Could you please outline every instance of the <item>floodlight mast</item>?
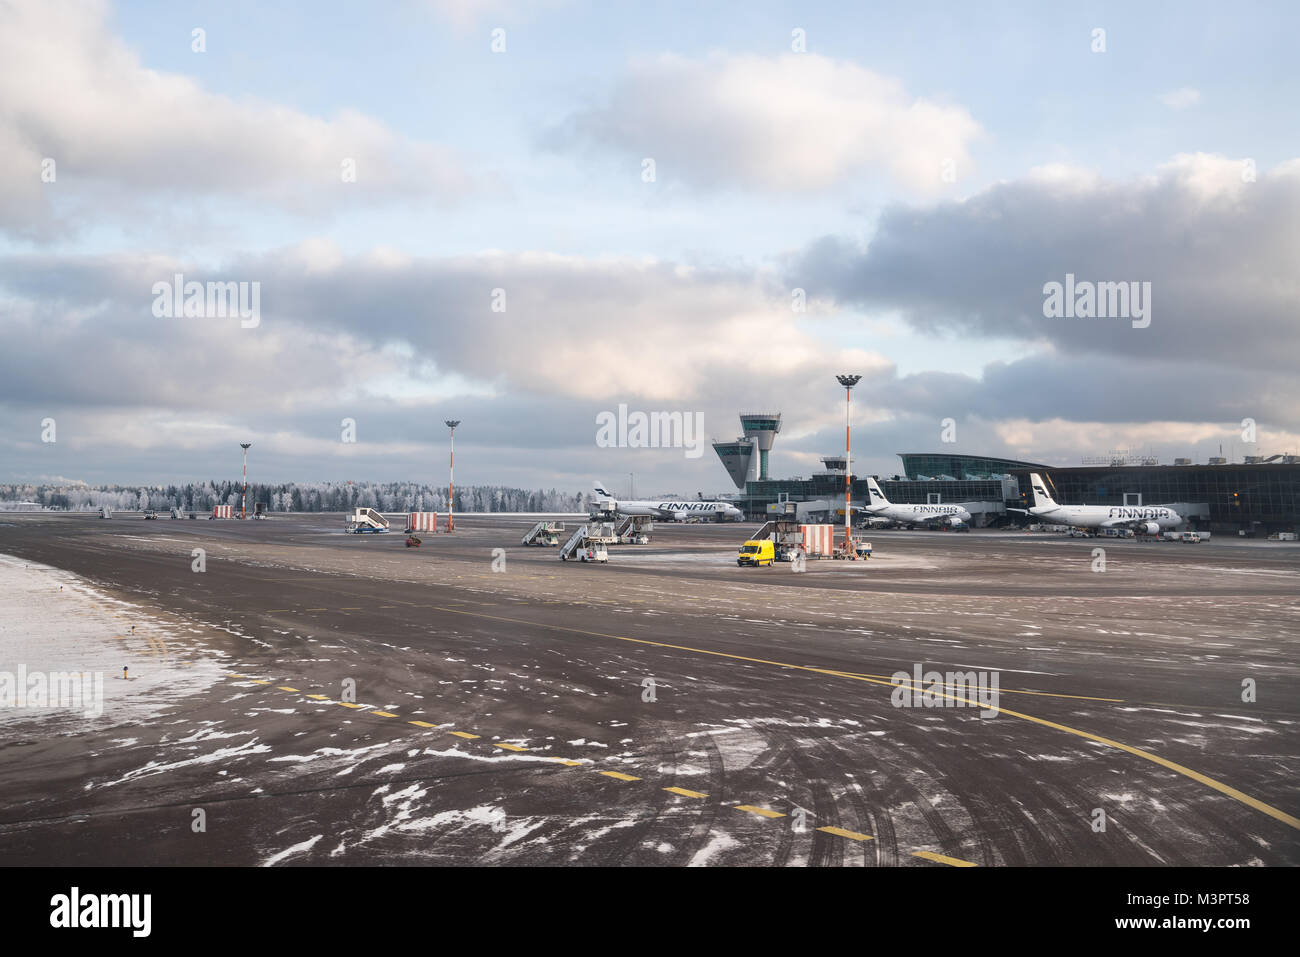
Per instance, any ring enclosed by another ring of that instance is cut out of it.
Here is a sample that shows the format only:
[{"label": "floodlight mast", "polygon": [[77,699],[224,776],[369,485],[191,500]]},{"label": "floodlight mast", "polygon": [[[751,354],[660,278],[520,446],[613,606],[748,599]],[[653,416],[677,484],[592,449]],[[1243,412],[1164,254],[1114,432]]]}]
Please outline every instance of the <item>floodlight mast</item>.
[{"label": "floodlight mast", "polygon": [[243,488],[241,496],[241,512],[240,516],[241,520],[246,519],[246,502],[247,480],[247,451],[252,443],[240,443],[243,453]]},{"label": "floodlight mast", "polygon": [[845,538],[844,545],[846,558],[855,558],[852,547],[851,536],[851,468],[850,415],[850,404],[851,390],[861,379],[861,375],[843,374],[837,376],[837,380],[846,390],[846,447],[845,470]]},{"label": "floodlight mast", "polygon": [[448,532],[454,532],[454,430],[460,424],[461,420],[445,420],[445,424],[449,427],[451,439],[449,466],[448,527]]}]

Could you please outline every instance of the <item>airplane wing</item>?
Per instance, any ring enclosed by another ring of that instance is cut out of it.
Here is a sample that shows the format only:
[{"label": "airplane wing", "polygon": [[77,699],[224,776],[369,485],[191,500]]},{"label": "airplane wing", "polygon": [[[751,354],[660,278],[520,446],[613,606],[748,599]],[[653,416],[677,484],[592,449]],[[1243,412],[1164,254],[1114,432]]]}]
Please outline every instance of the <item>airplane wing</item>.
[{"label": "airplane wing", "polygon": [[1155,522],[1155,519],[1110,519],[1102,522],[1099,527],[1106,528],[1137,528],[1144,527]]},{"label": "airplane wing", "polygon": [[909,520],[913,524],[930,525],[960,523],[964,521],[960,517],[950,514],[940,514],[938,515],[928,515]]}]

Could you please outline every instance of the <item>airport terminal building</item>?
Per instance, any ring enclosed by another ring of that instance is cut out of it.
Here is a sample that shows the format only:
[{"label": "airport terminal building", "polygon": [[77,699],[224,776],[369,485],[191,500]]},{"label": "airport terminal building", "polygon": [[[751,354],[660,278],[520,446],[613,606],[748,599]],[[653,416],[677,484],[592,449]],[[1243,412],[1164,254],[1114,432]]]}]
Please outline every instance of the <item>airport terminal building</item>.
[{"label": "airport terminal building", "polygon": [[[1037,463],[970,454],[901,452],[902,474],[879,479],[883,492],[894,503],[978,503],[971,522],[977,526],[1019,524],[1025,517],[1006,510],[1030,505],[1028,475],[1036,471],[1046,478],[1060,504],[1121,505],[1170,505],[1187,519],[1189,529],[1260,535],[1300,529],[1300,456],[1274,456],[1271,460],[1230,463],[1220,458],[1201,465],[1182,458],[1172,465],[1115,463],[1096,466],[1058,467]],[[756,519],[765,516],[769,506],[783,500],[825,506],[826,519],[843,521],[844,455],[824,456],[825,470],[806,478],[781,479],[761,478],[746,481],[738,498],[747,515]],[[856,504],[867,500],[864,475],[851,482],[851,499]]]}]

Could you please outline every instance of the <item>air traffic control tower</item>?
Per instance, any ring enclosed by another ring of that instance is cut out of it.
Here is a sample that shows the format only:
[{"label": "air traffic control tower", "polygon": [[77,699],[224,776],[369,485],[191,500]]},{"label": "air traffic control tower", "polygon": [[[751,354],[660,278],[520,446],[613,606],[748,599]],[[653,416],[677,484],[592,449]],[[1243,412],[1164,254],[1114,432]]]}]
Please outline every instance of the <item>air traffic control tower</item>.
[{"label": "air traffic control tower", "polygon": [[779,413],[741,414],[740,419],[744,435],[733,442],[714,443],[715,451],[738,489],[743,490],[754,466],[754,452],[757,451],[757,479],[765,481],[768,477],[768,459],[776,434],[780,431],[781,417]]}]

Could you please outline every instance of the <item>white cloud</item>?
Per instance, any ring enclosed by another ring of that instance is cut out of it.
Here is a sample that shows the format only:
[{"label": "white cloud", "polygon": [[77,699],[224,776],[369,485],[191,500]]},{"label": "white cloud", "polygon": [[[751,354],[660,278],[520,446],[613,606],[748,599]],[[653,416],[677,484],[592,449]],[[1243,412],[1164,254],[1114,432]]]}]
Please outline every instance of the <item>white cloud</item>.
[{"label": "white cloud", "polygon": [[[868,246],[830,236],[810,246],[789,269],[787,281],[844,304],[898,311],[914,328],[929,333],[1053,342],[1063,354],[1111,359],[1141,355],[1170,367],[1212,356],[1218,366],[1257,371],[1289,369],[1300,345],[1300,285],[1293,266],[1300,256],[1300,164],[1292,161],[1243,179],[1244,162],[1219,155],[1179,155],[1150,176],[1121,180],[1065,172],[1000,183],[963,201],[924,207],[897,205],[885,209]],[[1083,281],[1151,283],[1150,328],[1134,328],[1129,321],[1047,320],[1044,315],[1044,284],[1063,281],[1068,273]]]},{"label": "white cloud", "polygon": [[568,0],[425,0],[428,6],[441,17],[463,30],[482,22],[493,19],[506,23],[516,22],[563,5]]},{"label": "white cloud", "polygon": [[[0,228],[27,235],[49,234],[55,227],[53,205],[97,187],[115,198],[121,191],[191,195],[230,194],[305,210],[326,189],[341,201],[356,195],[451,198],[475,186],[456,156],[440,146],[406,140],[377,120],[347,109],[326,120],[268,102],[232,99],[208,92],[187,76],[148,69],[108,25],[105,2],[57,3],[15,0],[0,6],[0,166],[7,174],[0,182]],[[42,159],[54,159],[58,178],[53,184],[41,182]],[[343,182],[343,161],[355,161],[356,182]]]},{"label": "white cloud", "polygon": [[1200,99],[1200,92],[1194,88],[1185,87],[1160,95],[1159,99],[1163,104],[1172,109],[1179,110],[1185,109],[1199,105]]},{"label": "white cloud", "polygon": [[970,166],[968,148],[982,130],[966,109],[908,95],[899,81],[850,63],[812,54],[791,54],[775,57],[715,53],[700,60],[669,54],[634,61],[603,107],[576,113],[551,139],[564,145],[585,141],[617,150],[636,159],[654,157],[659,178],[678,179],[709,187],[739,186],[786,191],[822,190],[839,184],[864,171],[880,170],[907,187],[925,192],[942,190],[944,163],[951,160],[959,171]]}]

